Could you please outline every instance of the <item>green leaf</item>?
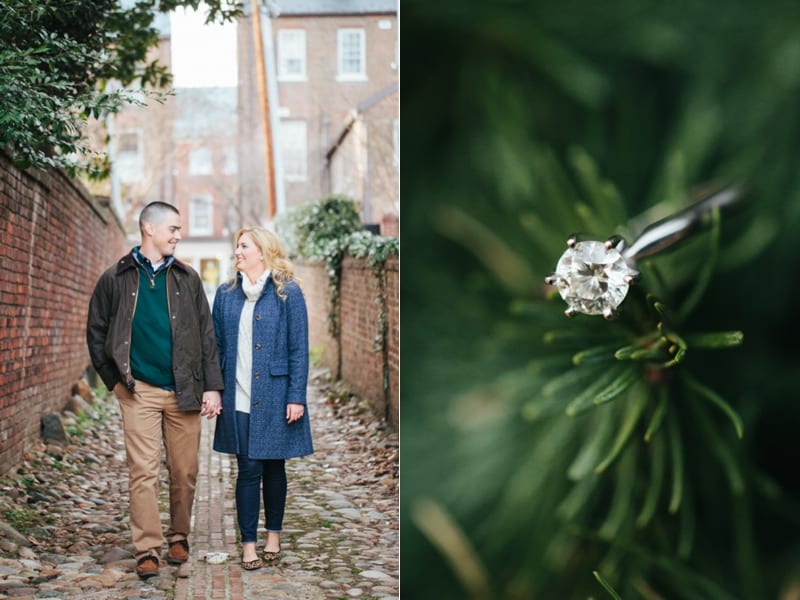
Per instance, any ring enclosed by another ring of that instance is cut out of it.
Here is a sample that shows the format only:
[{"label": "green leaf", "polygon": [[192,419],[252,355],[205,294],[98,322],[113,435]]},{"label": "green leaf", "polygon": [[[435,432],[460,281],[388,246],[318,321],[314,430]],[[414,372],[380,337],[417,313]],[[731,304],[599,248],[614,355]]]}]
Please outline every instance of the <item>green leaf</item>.
[{"label": "green leaf", "polygon": [[[682,505],[680,512],[678,535],[676,549],[676,554],[680,559],[685,560],[689,558],[693,545],[695,533],[696,523],[694,507],[691,501],[691,495],[690,491],[685,491],[685,500]],[[687,487],[689,483],[684,483]]]},{"label": "green leaf", "polygon": [[542,394],[546,396],[558,396],[562,397],[570,395],[573,388],[583,387],[586,382],[599,376],[603,369],[595,365],[582,368],[576,368],[570,369],[548,381],[542,388]]},{"label": "green leaf", "polygon": [[728,332],[705,333],[690,334],[685,337],[687,345],[693,348],[706,348],[710,349],[725,348],[740,346],[743,342],[744,334],[740,331],[726,331]]},{"label": "green leaf", "polygon": [[697,304],[701,299],[710,281],[715,268],[719,253],[720,239],[720,211],[719,207],[715,207],[711,213],[712,224],[709,241],[709,248],[700,272],[697,276],[694,287],[681,307],[679,313],[681,320],[685,319],[694,309]]},{"label": "green leaf", "polygon": [[582,347],[602,341],[608,340],[611,336],[610,331],[585,329],[572,328],[566,329],[558,329],[546,331],[543,336],[543,342],[546,344],[559,344],[580,346]]},{"label": "green leaf", "polygon": [[622,600],[621,597],[610,584],[598,571],[592,571],[595,578],[606,591],[608,592],[612,599],[617,600]]},{"label": "green leaf", "polygon": [[618,191],[612,183],[602,180],[599,174],[597,164],[585,149],[578,147],[572,147],[569,157],[573,167],[580,179],[583,186],[592,202],[593,207],[599,220],[598,226],[602,226],[610,233],[626,221],[626,211]]},{"label": "green leaf", "polygon": [[621,374],[617,379],[596,395],[593,401],[594,405],[600,405],[612,400],[625,391],[635,382],[640,379],[640,370],[636,367],[632,367]]},{"label": "green leaf", "polygon": [[607,406],[599,409],[594,413],[596,421],[587,433],[587,439],[567,470],[567,475],[570,480],[577,481],[592,473],[595,465],[599,462],[601,454],[612,434],[616,425],[616,416],[611,407]]},{"label": "green leaf", "polygon": [[638,367],[624,364],[615,364],[600,375],[598,379],[587,387],[566,406],[565,413],[569,416],[574,416],[601,403],[609,401],[627,389],[633,382],[638,374]]},{"label": "green leaf", "polygon": [[706,405],[694,404],[692,406],[697,417],[697,421],[701,426],[704,434],[709,440],[709,448],[719,461],[728,479],[732,492],[737,495],[741,494],[744,490],[745,485],[741,470],[733,454],[732,448],[720,435],[706,411]]},{"label": "green leaf", "polygon": [[666,465],[666,457],[664,437],[658,435],[650,446],[650,468],[648,474],[648,483],[642,507],[636,519],[636,526],[640,529],[644,529],[649,523],[655,513],[662,490]]},{"label": "green leaf", "polygon": [[627,408],[618,432],[611,449],[603,460],[595,468],[595,472],[601,473],[607,469],[614,461],[625,446],[630,438],[639,419],[647,403],[648,396],[645,390],[638,388],[629,395]]},{"label": "green leaf", "polygon": [[743,438],[743,424],[741,418],[735,410],[722,398],[715,392],[701,383],[689,374],[684,372],[682,375],[682,379],[690,389],[708,400],[728,417],[733,425],[738,438]]},{"label": "green leaf", "polygon": [[572,359],[572,363],[577,366],[583,364],[588,364],[600,362],[612,362],[614,359],[614,350],[617,345],[607,345],[603,346],[598,346],[581,351],[573,355]]},{"label": "green leaf", "polygon": [[644,439],[647,443],[652,439],[653,435],[658,431],[660,427],[667,408],[668,396],[667,389],[662,385],[658,390],[658,403],[654,411],[649,424],[644,435]]},{"label": "green leaf", "polygon": [[616,478],[613,497],[607,516],[598,530],[598,534],[603,538],[612,541],[618,537],[631,512],[631,506],[636,485],[637,470],[636,465],[636,450],[630,446],[621,454],[619,465],[615,472]]},{"label": "green leaf", "polygon": [[561,501],[556,509],[556,515],[565,522],[573,522],[577,517],[579,513],[589,502],[597,488],[600,481],[598,476],[594,475],[591,477],[586,477],[578,481],[562,501]]},{"label": "green leaf", "polygon": [[672,489],[668,509],[670,513],[674,514],[679,510],[683,498],[684,476],[683,450],[677,418],[671,411],[667,416],[667,428],[672,468]]}]

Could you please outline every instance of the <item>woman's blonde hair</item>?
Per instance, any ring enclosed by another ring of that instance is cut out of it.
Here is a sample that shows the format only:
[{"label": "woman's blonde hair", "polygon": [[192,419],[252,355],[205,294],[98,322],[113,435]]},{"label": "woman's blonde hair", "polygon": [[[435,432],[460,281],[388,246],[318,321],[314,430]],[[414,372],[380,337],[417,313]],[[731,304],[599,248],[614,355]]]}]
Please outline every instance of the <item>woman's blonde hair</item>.
[{"label": "woman's blonde hair", "polygon": [[276,285],[276,294],[282,299],[286,300],[285,285],[290,281],[300,282],[294,276],[293,267],[287,258],[283,243],[274,233],[260,226],[241,228],[235,235],[234,244],[237,245],[243,234],[248,234],[252,240],[259,249]]}]

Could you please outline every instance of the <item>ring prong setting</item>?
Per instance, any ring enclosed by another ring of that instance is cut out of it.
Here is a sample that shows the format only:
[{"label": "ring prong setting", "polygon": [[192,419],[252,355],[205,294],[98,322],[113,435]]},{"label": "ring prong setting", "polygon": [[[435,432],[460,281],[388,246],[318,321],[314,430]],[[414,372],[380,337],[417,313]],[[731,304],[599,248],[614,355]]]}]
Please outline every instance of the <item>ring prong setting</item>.
[{"label": "ring prong setting", "polygon": [[610,238],[605,242],[591,241],[578,241],[576,234],[567,239],[567,248],[559,260],[554,273],[544,279],[546,284],[556,286],[563,300],[567,303],[566,316],[571,317],[579,313],[591,315],[601,315],[608,319],[614,318],[620,304],[626,296],[630,285],[638,274],[637,270],[628,264],[621,252],[625,242],[618,236]]}]

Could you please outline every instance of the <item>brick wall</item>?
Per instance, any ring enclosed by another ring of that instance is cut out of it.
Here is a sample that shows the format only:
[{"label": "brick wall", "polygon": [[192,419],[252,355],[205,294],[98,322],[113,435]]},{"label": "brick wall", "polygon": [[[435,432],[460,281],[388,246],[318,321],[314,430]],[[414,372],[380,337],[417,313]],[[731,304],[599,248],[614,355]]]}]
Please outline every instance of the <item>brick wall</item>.
[{"label": "brick wall", "polygon": [[40,416],[60,409],[70,394],[72,385],[84,372],[90,363],[85,341],[85,325],[89,299],[97,276],[127,249],[121,228],[109,209],[61,172],[20,171],[13,166],[6,155],[0,152],[0,284],[0,473],[7,471],[19,462],[25,449],[40,437]]},{"label": "brick wall", "polygon": [[330,296],[324,264],[299,260],[295,262],[296,275],[301,278],[308,307],[310,347],[322,349],[323,364],[337,374],[337,356],[340,362],[338,373],[353,391],[370,400],[377,413],[396,427],[399,422],[399,309],[398,262],[396,257],[388,259],[385,271],[386,311],[388,327],[386,352],[375,349],[374,341],[378,333],[379,304],[376,300],[378,289],[373,272],[365,260],[348,257],[343,261],[340,294],[340,340],[335,340],[328,334],[327,321],[330,310]]},{"label": "brick wall", "polygon": [[388,409],[394,427],[399,427],[399,380],[400,358],[399,346],[400,342],[399,321],[399,261],[396,256],[387,260],[386,269],[386,288],[388,328],[387,351],[387,357],[389,370]]},{"label": "brick wall", "polygon": [[328,333],[328,318],[331,306],[327,274],[323,263],[309,261],[296,258],[293,262],[295,274],[300,280],[308,308],[309,326],[309,344],[312,354],[318,353],[322,364],[329,369],[334,376],[339,377],[339,352],[338,341]]}]

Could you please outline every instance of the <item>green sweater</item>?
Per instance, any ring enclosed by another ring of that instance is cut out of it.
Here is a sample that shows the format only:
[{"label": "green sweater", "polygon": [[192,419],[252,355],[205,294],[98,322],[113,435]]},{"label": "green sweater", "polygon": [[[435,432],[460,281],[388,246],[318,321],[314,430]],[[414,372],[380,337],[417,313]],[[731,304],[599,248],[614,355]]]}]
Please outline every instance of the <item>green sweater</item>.
[{"label": "green sweater", "polygon": [[172,334],[166,285],[168,268],[160,269],[152,279],[145,269],[139,265],[139,290],[133,319],[130,355],[132,374],[134,378],[165,389],[175,389],[172,360]]}]

